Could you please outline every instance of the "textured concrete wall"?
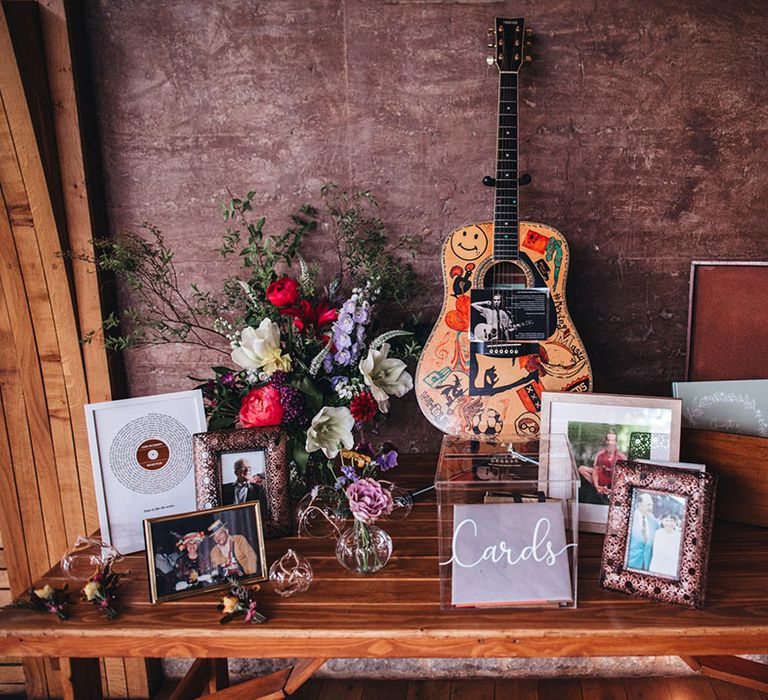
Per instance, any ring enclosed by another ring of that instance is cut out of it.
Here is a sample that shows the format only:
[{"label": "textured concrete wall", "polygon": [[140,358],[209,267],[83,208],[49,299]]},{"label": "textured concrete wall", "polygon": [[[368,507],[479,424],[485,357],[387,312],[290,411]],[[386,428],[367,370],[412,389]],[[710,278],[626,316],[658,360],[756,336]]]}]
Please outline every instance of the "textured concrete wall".
[{"label": "textured concrete wall", "polygon": [[[594,0],[527,0],[517,3],[423,0],[162,0],[103,0],[89,5],[90,41],[112,230],[132,228],[146,219],[160,226],[179,249],[178,261],[186,279],[214,283],[228,271],[210,250],[222,226],[211,196],[228,187],[235,192],[257,190],[257,207],[277,231],[295,205],[314,199],[324,180],[375,191],[394,233],[420,233],[426,245],[418,269],[436,282],[439,244],[453,226],[492,217],[492,192],[479,183],[494,167],[496,70],[486,66],[485,32],[494,15],[524,14],[538,33],[537,59],[521,77],[521,169],[531,172],[534,183],[522,192],[523,215],[562,229],[573,248],[569,295],[572,314],[592,358],[598,391],[669,394],[669,383],[683,373],[689,264],[692,259],[761,258],[768,214],[768,177],[763,163],[768,142],[767,7],[764,0]],[[128,368],[132,394],[188,388],[187,378],[209,360],[196,350],[163,348],[129,353]],[[405,449],[435,447],[437,437],[412,403],[392,420],[392,429],[405,428]],[[434,289],[434,313],[440,290]]]}]

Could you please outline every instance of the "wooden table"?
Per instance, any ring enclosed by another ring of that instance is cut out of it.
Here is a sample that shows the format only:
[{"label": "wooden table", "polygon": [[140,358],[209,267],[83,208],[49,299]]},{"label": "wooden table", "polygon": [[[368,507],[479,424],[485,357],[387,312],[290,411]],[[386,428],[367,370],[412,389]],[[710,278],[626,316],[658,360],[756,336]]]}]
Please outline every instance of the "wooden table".
[{"label": "wooden table", "polygon": [[[216,593],[155,605],[148,603],[145,561],[141,553],[127,558],[131,576],[124,586],[122,615],[108,623],[88,605],[76,602],[70,620],[60,624],[48,614],[12,609],[0,611],[0,656],[63,657],[64,685],[73,698],[82,695],[82,679],[93,679],[100,657],[193,657],[201,660],[234,657],[302,658],[308,660],[293,673],[307,677],[326,658],[361,657],[512,657],[680,655],[695,667],[714,668],[712,675],[757,675],[753,687],[768,689],[768,679],[759,665],[744,667],[740,660],[712,658],[730,655],[768,652],[768,529],[717,522],[714,535],[706,610],[694,611],[602,591],[598,584],[602,536],[580,535],[579,606],[573,610],[461,611],[442,613],[439,604],[435,498],[417,504],[407,521],[385,525],[394,540],[394,556],[380,573],[366,579],[350,575],[335,560],[332,541],[293,538],[268,541],[267,551],[270,562],[292,547],[310,559],[316,575],[309,593],[283,600],[263,584],[259,605],[268,618],[267,625],[246,625],[237,621],[220,626]],[[397,482],[411,488],[431,480],[434,458],[411,458],[398,468]],[[204,675],[222,667],[198,661],[197,672]],[[43,581],[61,585],[64,580],[56,568]]]}]

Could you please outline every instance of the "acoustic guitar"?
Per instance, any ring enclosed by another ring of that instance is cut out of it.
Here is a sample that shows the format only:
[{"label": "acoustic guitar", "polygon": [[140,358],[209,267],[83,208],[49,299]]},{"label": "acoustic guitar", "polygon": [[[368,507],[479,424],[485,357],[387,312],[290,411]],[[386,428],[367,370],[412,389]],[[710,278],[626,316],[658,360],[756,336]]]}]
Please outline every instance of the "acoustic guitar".
[{"label": "acoustic guitar", "polygon": [[442,268],[445,293],[442,310],[421,355],[416,374],[416,393],[421,409],[433,425],[447,433],[466,437],[483,436],[494,438],[511,436],[532,437],[538,434],[541,391],[589,392],[592,388],[592,373],[587,353],[569,315],[565,294],[570,252],[564,236],[552,227],[519,219],[518,140],[518,71],[527,62],[526,47],[530,31],[525,29],[524,20],[497,18],[492,32],[495,50],[492,61],[499,69],[497,157],[495,178],[485,177],[484,183],[495,187],[494,222],[473,223],[453,230],[442,247]]}]

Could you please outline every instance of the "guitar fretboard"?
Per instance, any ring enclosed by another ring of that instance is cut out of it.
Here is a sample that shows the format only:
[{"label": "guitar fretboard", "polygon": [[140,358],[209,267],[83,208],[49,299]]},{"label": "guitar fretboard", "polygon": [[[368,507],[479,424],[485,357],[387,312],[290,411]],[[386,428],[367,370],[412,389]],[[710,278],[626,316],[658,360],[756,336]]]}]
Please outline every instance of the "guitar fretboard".
[{"label": "guitar fretboard", "polygon": [[518,222],[518,204],[517,113],[517,72],[501,72],[499,86],[497,157],[494,222],[494,244],[493,257],[497,260],[516,260],[518,256],[519,227]]}]

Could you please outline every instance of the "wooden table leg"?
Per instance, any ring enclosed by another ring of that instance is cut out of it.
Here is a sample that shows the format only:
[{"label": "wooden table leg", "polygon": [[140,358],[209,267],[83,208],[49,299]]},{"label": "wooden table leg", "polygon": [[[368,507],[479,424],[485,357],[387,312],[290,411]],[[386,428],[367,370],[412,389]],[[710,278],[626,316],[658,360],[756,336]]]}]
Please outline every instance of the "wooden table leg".
[{"label": "wooden table leg", "polygon": [[288,695],[294,694],[327,660],[326,658],[311,658],[298,661],[293,667],[284,688],[284,692]]},{"label": "wooden table leg", "polygon": [[259,678],[253,679],[210,695],[211,700],[280,700],[294,693],[326,662],[326,658],[311,658],[297,661],[295,665]]},{"label": "wooden table leg", "polygon": [[98,658],[61,658],[59,661],[63,700],[102,700],[103,696],[100,669],[100,662]]},{"label": "wooden table leg", "polygon": [[693,670],[707,676],[764,692],[768,691],[768,665],[734,656],[681,656],[680,658]]},{"label": "wooden table leg", "polygon": [[228,659],[214,659],[208,659],[210,667],[209,691],[210,695],[217,691],[225,689],[229,687]]}]

